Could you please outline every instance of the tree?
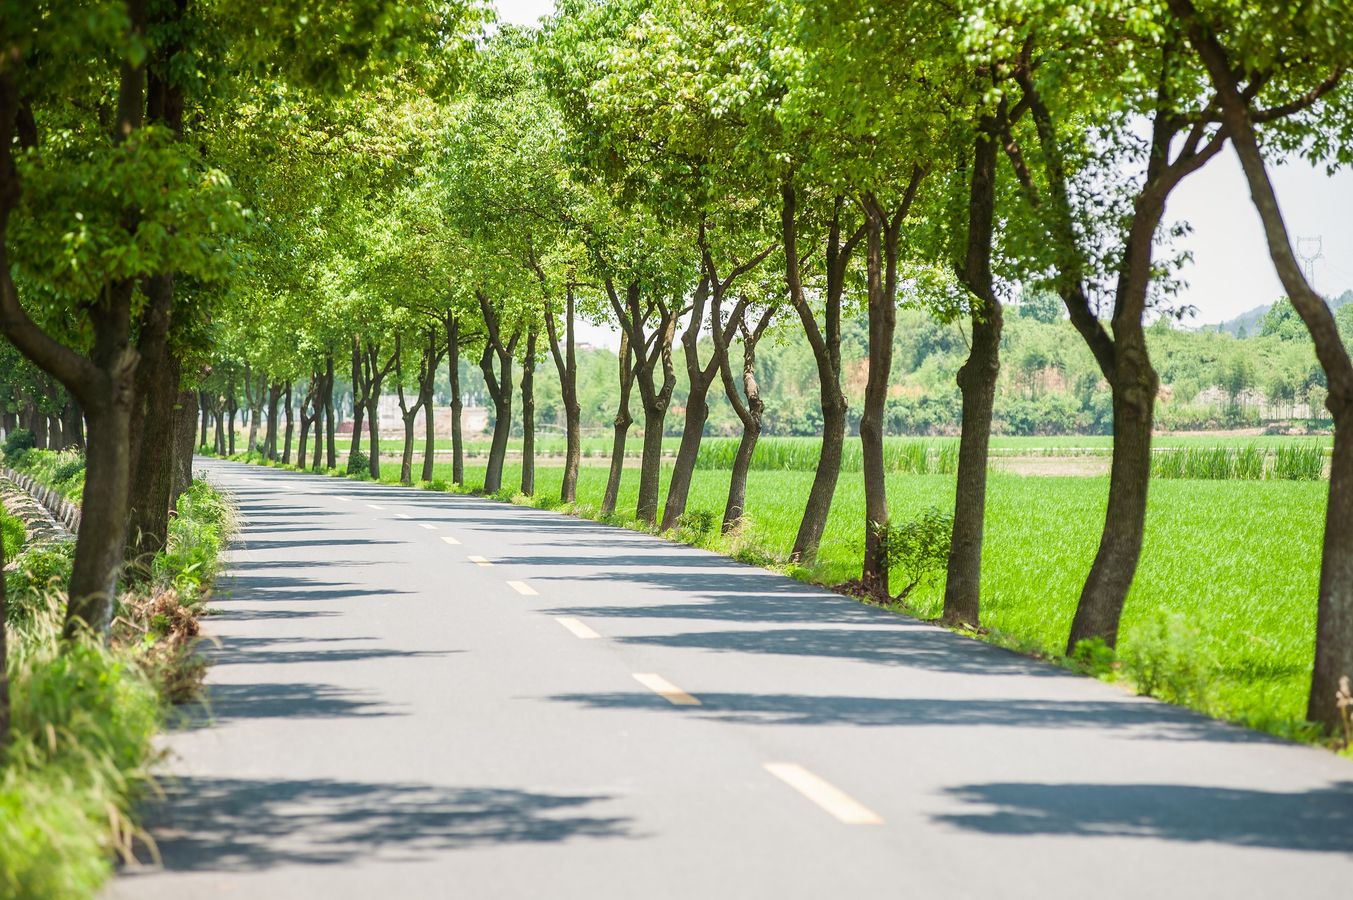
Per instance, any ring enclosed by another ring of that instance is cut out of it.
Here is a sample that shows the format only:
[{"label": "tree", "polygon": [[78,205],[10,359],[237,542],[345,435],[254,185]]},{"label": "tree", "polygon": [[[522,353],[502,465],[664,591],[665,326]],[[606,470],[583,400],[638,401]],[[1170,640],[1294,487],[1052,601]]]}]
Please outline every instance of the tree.
[{"label": "tree", "polygon": [[[1169,8],[1180,19],[1217,95],[1215,106],[1233,141],[1264,228],[1271,259],[1295,311],[1307,328],[1329,387],[1326,404],[1334,419],[1335,429],[1319,588],[1315,659],[1306,718],[1333,731],[1342,721],[1337,700],[1340,680],[1353,674],[1353,434],[1353,365],[1330,307],[1308,282],[1297,260],[1268,171],[1258,129],[1265,124],[1277,131],[1280,146],[1284,129],[1302,146],[1324,148],[1334,134],[1345,138],[1353,121],[1347,114],[1349,99],[1345,73],[1353,58],[1342,35],[1353,25],[1353,11],[1345,5],[1280,3],[1257,12],[1232,2],[1209,3],[1201,8],[1189,0],[1169,0]],[[1329,108],[1343,113],[1311,121],[1299,115],[1333,95]],[[1293,49],[1290,54],[1275,54],[1271,48],[1276,45]],[[1349,162],[1346,149],[1339,154],[1340,161]]]}]

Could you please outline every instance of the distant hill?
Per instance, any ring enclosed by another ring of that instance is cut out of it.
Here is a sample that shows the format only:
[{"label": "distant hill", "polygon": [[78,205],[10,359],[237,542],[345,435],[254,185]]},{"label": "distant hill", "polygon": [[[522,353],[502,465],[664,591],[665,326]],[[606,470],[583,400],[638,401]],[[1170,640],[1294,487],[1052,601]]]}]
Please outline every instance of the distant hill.
[{"label": "distant hill", "polygon": [[[1265,316],[1272,307],[1272,303],[1259,306],[1247,311],[1232,319],[1213,326],[1204,326],[1208,330],[1215,330],[1239,336],[1256,336],[1260,331],[1262,322]],[[1335,309],[1353,302],[1353,290],[1347,290],[1341,295],[1330,300],[1331,309]]]}]

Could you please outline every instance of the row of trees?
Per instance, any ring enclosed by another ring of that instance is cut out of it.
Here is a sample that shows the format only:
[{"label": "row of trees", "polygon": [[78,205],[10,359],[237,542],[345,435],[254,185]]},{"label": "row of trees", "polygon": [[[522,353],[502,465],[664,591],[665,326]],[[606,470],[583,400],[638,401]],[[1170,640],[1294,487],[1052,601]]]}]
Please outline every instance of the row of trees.
[{"label": "row of trees", "polygon": [[[534,490],[534,359],[548,355],[558,374],[568,439],[562,500],[575,499],[579,451],[576,322],[610,322],[622,335],[607,512],[615,505],[634,394],[644,427],[637,518],[668,529],[682,516],[713,393],[722,389],[743,427],[724,522],[736,525],[765,406],[757,379],[757,347],[773,324],[796,328],[816,368],[823,449],[792,552],[805,563],[816,557],[837,482],[849,416],[842,349],[851,316],[863,317],[869,362],[859,415],[866,501],[864,586],[888,592],[883,443],[899,305],[966,324],[967,358],[958,370],[962,431],[944,613],[949,622],[978,625],[986,471],[1006,302],[1020,289],[1054,293],[1110,390],[1114,451],[1106,519],[1067,644],[1113,642],[1140,554],[1159,378],[1148,351],[1147,324],[1171,311],[1170,192],[1231,144],[1241,158],[1278,272],[1317,353],[1336,430],[1310,718],[1333,725],[1338,677],[1353,673],[1353,369],[1331,312],[1297,267],[1267,172],[1278,153],[1344,163],[1351,123],[1344,74],[1353,9],[1331,0],[1252,7],[1237,0],[1163,0],[1157,3],[984,0],[909,3],[712,0],[563,0],[541,31],[497,28],[467,53],[463,39],[484,11],[448,4],[273,4],[257,9],[185,0],[126,0],[57,33],[49,16],[6,18],[0,91],[0,329],[79,403],[87,422],[90,460],[85,523],[72,586],[72,621],[102,624],[129,520],[137,551],[153,547],[169,499],[158,487],[178,408],[211,396],[212,415],[233,417],[241,386],[268,453],[290,458],[290,412],[299,394],[299,457],[336,467],[335,383],[348,377],[356,407],[347,460],[379,442],[378,397],[393,383],[409,436],[422,416],[430,451],[433,383],[444,365],[452,392],[454,480],[462,480],[460,358],[477,363],[496,415],[485,489],[500,490],[515,401],[521,401],[524,493]],[[681,441],[660,511],[661,437],[673,402],[685,407]],[[92,112],[76,86],[99,74],[107,96]],[[413,439],[406,439],[402,476],[411,477]]]}]

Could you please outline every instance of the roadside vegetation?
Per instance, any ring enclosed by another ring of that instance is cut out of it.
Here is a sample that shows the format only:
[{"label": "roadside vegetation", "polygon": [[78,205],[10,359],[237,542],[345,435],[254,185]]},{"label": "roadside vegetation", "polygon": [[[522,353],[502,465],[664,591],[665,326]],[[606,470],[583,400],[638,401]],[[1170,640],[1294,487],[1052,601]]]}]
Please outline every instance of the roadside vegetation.
[{"label": "roadside vegetation", "polygon": [[[197,696],[206,663],[195,651],[199,617],[204,611],[223,545],[234,523],[227,499],[199,480],[179,496],[165,549],[146,564],[128,566],[106,637],[86,630],[67,636],[63,632],[75,546],[73,539],[27,542],[23,521],[0,512],[6,560],[13,561],[0,590],[4,619],[9,713],[0,734],[0,896],[19,898],[73,898],[94,896],[118,858],[154,856],[154,844],[137,826],[136,805],[155,791],[153,737],[173,716],[172,708]],[[83,461],[78,454],[19,448],[3,457],[6,466],[28,473],[68,497],[80,497]]]}]

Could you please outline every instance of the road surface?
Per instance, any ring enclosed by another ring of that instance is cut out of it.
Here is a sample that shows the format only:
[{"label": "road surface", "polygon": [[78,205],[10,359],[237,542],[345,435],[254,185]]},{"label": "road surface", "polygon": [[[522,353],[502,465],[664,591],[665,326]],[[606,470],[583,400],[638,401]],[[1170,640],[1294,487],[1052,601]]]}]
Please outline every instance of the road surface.
[{"label": "road surface", "polygon": [[700,550],[569,517],[482,500],[205,460],[197,467],[237,496],[244,522],[205,629],[219,640],[209,678],[211,711],[169,736],[165,802],[148,811],[164,864],[124,870],[108,893],[125,898],[806,898],[855,896],[940,898],[1346,897],[1353,888],[1353,762],[1197,716]]}]

